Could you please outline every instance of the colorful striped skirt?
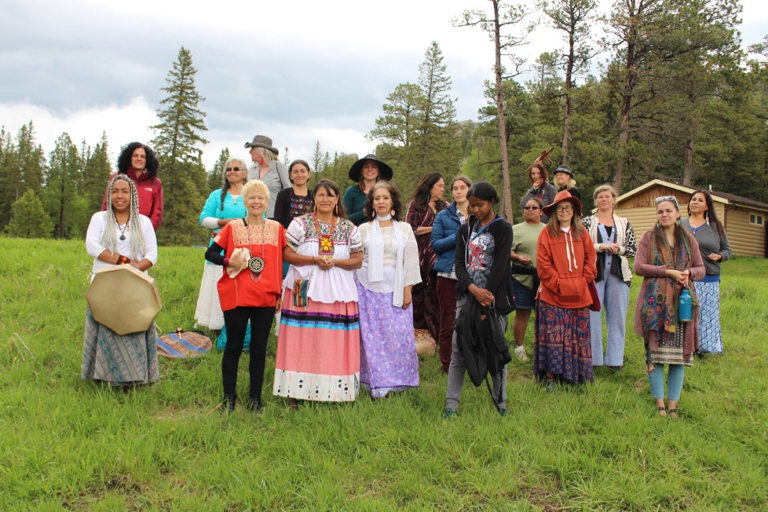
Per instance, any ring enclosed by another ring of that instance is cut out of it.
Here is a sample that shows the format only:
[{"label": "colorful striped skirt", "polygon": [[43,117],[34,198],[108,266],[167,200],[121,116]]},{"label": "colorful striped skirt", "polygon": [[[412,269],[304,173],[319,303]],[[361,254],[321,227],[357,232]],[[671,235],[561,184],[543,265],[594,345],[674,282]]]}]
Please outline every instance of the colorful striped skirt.
[{"label": "colorful striped skirt", "polygon": [[125,335],[120,335],[96,321],[88,306],[86,314],[85,330],[81,370],[81,378],[106,382],[116,385],[128,385],[145,384],[159,380],[159,374],[156,343],[157,335],[153,324],[147,331]]},{"label": "colorful striped skirt", "polygon": [[723,353],[722,333],[720,323],[719,281],[694,281],[695,288],[700,304],[700,315],[698,332],[699,336],[699,346],[698,351],[702,353]]},{"label": "colorful striped skirt", "polygon": [[379,398],[386,396],[390,392],[403,390],[409,387],[419,387],[419,364],[415,346],[412,305],[405,309],[392,305],[393,293],[381,293],[368,290],[356,279],[359,301],[361,349],[360,379],[362,384],[369,388],[372,397]]},{"label": "colorful striped skirt", "polygon": [[309,299],[307,307],[294,307],[292,289],[286,289],[283,295],[283,306],[278,340],[273,395],[305,400],[335,402],[354,401],[359,394],[360,356],[359,314],[357,302],[346,302],[322,303]]},{"label": "colorful striped skirt", "polygon": [[585,381],[593,381],[593,374],[589,308],[568,309],[555,306],[538,300],[536,310],[534,356],[534,370],[537,380],[543,380],[549,372],[564,381],[576,384]]}]

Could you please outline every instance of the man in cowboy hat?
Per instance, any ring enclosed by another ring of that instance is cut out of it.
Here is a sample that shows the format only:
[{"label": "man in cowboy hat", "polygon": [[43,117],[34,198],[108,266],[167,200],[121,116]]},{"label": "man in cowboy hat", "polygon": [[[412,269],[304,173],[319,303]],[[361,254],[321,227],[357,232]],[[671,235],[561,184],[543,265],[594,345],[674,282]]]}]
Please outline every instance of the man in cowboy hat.
[{"label": "man in cowboy hat", "polygon": [[274,214],[274,207],[278,192],[284,188],[290,187],[291,185],[285,165],[277,159],[279,152],[277,148],[273,146],[272,139],[263,135],[256,135],[251,142],[245,142],[244,148],[250,148],[251,158],[254,164],[248,171],[248,180],[255,179],[259,179],[266,184],[270,192],[270,198],[266,209],[267,215],[271,218]]}]

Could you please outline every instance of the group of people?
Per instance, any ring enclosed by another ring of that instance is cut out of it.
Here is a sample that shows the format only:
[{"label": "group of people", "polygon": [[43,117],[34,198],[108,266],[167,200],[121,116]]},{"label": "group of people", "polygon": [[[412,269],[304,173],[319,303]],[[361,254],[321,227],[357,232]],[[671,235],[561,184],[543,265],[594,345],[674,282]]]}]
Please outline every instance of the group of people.
[{"label": "group of people", "polygon": [[[414,329],[425,329],[437,342],[442,370],[448,374],[444,416],[456,415],[468,361],[471,338],[458,324],[487,325],[489,333],[506,331],[507,317],[513,310],[514,355],[527,361],[524,339],[531,312],[535,310],[534,375],[549,390],[593,380],[593,367],[605,365],[617,371],[624,363],[625,321],[632,275],[628,258],[635,255],[634,272],[644,277],[636,307],[635,332],[644,338],[649,384],[660,415],[676,416],[684,369],[698,352],[722,352],[718,291],[720,263],[731,255],[727,239],[708,191],[696,191],[688,202],[688,218],[681,222],[680,206],[674,195],[656,198],[657,224],[637,244],[631,223],[614,212],[616,192],[609,184],[594,189],[596,213],[585,217],[570,167],[559,165],[550,184],[545,164],[538,161],[527,170],[531,185],[521,202],[524,221],[513,226],[494,211],[499,198],[494,186],[459,175],[450,180],[451,203],[444,202],[445,178],[438,173],[425,173],[407,205],[393,182],[393,169],[373,154],[358,159],[348,171],[352,184],[343,193],[337,184],[325,178],[309,189],[310,165],[298,159],[286,167],[277,158],[279,152],[268,137],[259,134],[244,146],[250,150],[251,162],[232,157],[225,164],[221,189],[211,192],[200,214],[200,225],[212,231],[194,318],[199,324],[227,334],[222,357],[223,409],[232,412],[238,401],[236,369],[245,346],[250,354],[247,408],[261,411],[267,342],[275,316],[279,323],[273,392],[295,407],[302,401],[354,401],[363,387],[375,398],[420,385]],[[104,210],[93,215],[86,237],[87,252],[94,257],[94,272],[104,266],[130,264],[144,272],[158,261],[155,231],[162,221],[162,185],[157,176],[157,160],[150,148],[137,142],[125,147],[105,193]],[[154,329],[120,336],[94,319],[87,310],[82,377],[122,385],[145,384],[158,379]],[[502,363],[492,374],[494,402],[501,415],[506,414],[506,366]],[[695,298],[691,321],[679,318],[678,298],[684,288]],[[602,312],[606,315],[607,343],[603,351]],[[663,365],[669,365],[665,395]]]}]

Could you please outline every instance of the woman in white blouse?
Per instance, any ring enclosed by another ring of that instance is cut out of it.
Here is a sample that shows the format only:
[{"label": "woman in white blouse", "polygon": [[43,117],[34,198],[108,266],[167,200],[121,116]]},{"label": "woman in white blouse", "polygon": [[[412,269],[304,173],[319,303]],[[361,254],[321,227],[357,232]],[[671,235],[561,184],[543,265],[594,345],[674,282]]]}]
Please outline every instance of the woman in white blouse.
[{"label": "woman in white blouse", "polygon": [[359,226],[363,250],[363,265],[356,271],[361,339],[361,383],[368,388],[373,398],[381,398],[393,391],[399,391],[419,385],[418,358],[415,349],[411,290],[413,286],[421,281],[420,274],[417,242],[410,224],[398,221],[402,214],[402,204],[399,191],[391,182],[379,181],[369,191],[364,207],[365,216],[371,220]]},{"label": "woman in white blouse", "polygon": [[[138,213],[138,197],[135,183],[125,174],[117,174],[111,178],[107,190],[107,210],[95,213],[92,217],[86,233],[86,250],[94,259],[92,270],[94,274],[99,270],[117,265],[129,264],[144,272],[157,262],[157,246],[154,229],[149,218]],[[157,337],[153,323],[146,331],[123,335],[118,334],[94,319],[89,306],[87,310],[81,372],[81,377],[120,386],[128,386],[152,382],[159,379],[156,344]]]}]

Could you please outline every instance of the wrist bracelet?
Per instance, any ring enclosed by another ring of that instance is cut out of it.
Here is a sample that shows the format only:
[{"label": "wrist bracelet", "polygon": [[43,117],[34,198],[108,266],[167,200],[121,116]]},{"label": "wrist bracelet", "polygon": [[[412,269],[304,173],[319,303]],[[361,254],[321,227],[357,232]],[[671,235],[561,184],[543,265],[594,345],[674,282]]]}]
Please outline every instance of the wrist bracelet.
[{"label": "wrist bracelet", "polygon": [[118,260],[117,258],[116,264],[120,265],[128,263],[130,263],[131,259],[123,255],[118,255]]},{"label": "wrist bracelet", "polygon": [[229,260],[231,260],[227,257],[224,257],[223,264],[225,267],[228,266],[229,266]]}]

